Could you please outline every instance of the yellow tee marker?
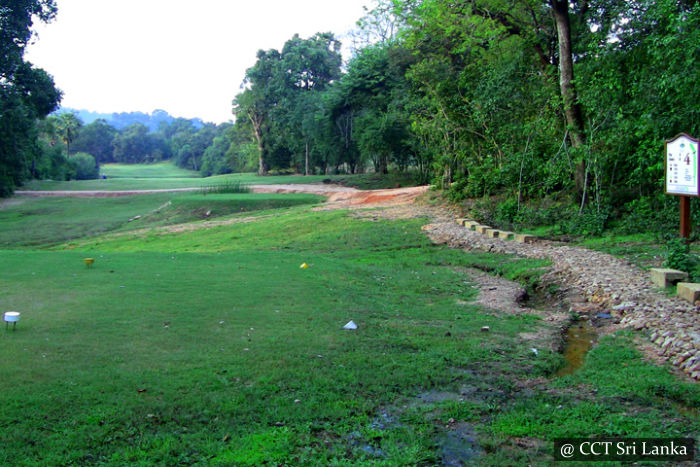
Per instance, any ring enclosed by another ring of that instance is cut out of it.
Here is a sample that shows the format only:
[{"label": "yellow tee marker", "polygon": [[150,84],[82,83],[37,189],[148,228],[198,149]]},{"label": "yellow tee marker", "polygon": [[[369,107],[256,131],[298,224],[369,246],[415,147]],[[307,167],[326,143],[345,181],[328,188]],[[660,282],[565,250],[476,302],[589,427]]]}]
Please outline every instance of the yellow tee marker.
[{"label": "yellow tee marker", "polygon": [[94,265],[94,258],[86,258],[83,260],[87,267],[90,267],[93,263]]},{"label": "yellow tee marker", "polygon": [[302,269],[308,269],[310,267],[307,263],[303,263],[300,267]]}]

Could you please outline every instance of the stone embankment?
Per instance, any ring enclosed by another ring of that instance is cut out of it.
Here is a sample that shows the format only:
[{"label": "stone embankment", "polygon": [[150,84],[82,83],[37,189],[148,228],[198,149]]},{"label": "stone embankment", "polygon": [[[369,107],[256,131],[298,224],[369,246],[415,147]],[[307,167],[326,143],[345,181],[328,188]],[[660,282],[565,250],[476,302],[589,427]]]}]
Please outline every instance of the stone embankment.
[{"label": "stone embankment", "polygon": [[585,298],[585,302],[572,303],[572,312],[585,316],[595,316],[600,313],[610,314],[613,322],[621,326],[647,332],[657,354],[694,379],[700,380],[700,333],[699,306],[668,296],[650,281],[649,273],[623,260],[604,253],[543,240],[528,244],[491,238],[463,227],[444,217],[437,217],[434,222],[422,227],[434,242],[460,248],[512,254],[534,258],[546,258],[552,261],[552,270],[542,279],[567,287],[570,292]]}]

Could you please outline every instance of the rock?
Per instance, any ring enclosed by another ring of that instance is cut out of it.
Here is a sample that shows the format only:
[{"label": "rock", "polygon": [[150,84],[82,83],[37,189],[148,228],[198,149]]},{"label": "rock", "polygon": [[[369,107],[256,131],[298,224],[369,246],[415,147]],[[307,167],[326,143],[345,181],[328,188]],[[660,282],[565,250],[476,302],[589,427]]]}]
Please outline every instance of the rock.
[{"label": "rock", "polygon": [[700,299],[700,284],[696,283],[679,282],[677,285],[677,295],[683,299],[693,304]]},{"label": "rock", "polygon": [[536,237],[532,235],[522,234],[515,234],[514,236],[516,241],[519,243],[523,243],[527,244],[536,242]]},{"label": "rock", "polygon": [[672,269],[654,268],[650,269],[651,277],[652,282],[658,286],[663,288],[671,286],[677,283],[688,279],[688,274],[682,271]]}]

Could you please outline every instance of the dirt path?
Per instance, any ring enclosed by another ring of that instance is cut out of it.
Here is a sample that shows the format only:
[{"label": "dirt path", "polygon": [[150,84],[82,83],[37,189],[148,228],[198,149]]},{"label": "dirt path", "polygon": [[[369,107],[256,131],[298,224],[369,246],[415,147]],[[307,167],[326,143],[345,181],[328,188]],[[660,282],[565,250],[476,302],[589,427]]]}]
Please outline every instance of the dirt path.
[{"label": "dirt path", "polygon": [[362,190],[334,185],[255,185],[251,187],[255,193],[309,193],[327,196],[330,207],[335,208],[355,206],[370,207],[383,207],[410,204],[419,196],[428,191],[429,187],[425,186],[392,189],[370,190]]},{"label": "dirt path", "polygon": [[[324,210],[354,207],[362,207],[366,208],[394,206],[401,205],[405,207],[412,206],[413,201],[428,190],[428,186],[378,190],[360,190],[336,185],[322,184],[291,184],[287,185],[254,185],[250,187],[254,193],[304,193],[315,194],[328,197],[327,203],[316,209]],[[152,233],[168,234],[173,233],[188,232],[241,223],[253,222],[271,216],[264,215],[260,216],[235,217],[229,219],[192,222],[133,230],[108,234],[106,237],[143,236]],[[158,193],[198,191],[198,188],[187,189],[157,190],[105,191],[32,191],[16,192],[17,195],[39,197],[45,196],[86,197],[112,197]],[[415,215],[415,210],[407,208],[406,217]]]}]

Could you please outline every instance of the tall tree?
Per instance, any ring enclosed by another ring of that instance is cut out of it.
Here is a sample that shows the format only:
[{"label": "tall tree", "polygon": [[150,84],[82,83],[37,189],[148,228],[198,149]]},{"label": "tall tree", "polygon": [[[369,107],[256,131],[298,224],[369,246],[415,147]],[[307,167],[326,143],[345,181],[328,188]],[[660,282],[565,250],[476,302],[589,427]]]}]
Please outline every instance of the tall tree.
[{"label": "tall tree", "polygon": [[113,126],[109,124],[103,119],[99,119],[82,127],[77,137],[73,143],[72,149],[77,152],[84,152],[93,156],[98,163],[103,163],[112,162],[114,148],[113,141],[118,132]]},{"label": "tall tree", "polygon": [[[284,89],[279,90],[285,95],[277,112],[279,122],[285,129],[283,133],[287,136],[282,143],[288,148],[290,153],[297,156],[292,163],[297,166],[298,172],[303,166],[304,173],[309,176],[311,154],[315,151],[316,144],[323,145],[324,133],[319,115],[323,113],[323,102],[321,95],[329,86],[339,78],[342,59],[340,52],[341,43],[330,33],[319,33],[307,39],[303,39],[296,35],[285,43],[281,56],[282,70],[286,76]],[[324,170],[326,164],[319,160]]]},{"label": "tall tree", "polygon": [[274,49],[267,51],[259,51],[255,65],[247,70],[242,91],[233,102],[233,110],[238,119],[247,119],[259,152],[258,174],[264,175],[272,165],[283,170],[295,165],[298,171],[312,164],[310,159],[315,152],[313,147],[323,131],[314,116],[322,106],[320,95],[339,77],[342,60],[340,53],[340,44],[331,33],[319,33],[305,40],[296,35],[286,42],[281,52]]},{"label": "tall tree", "polygon": [[36,139],[37,132],[36,120],[43,118],[55,109],[60,101],[61,95],[55,86],[51,77],[45,72],[24,61],[24,51],[32,36],[32,29],[35,19],[42,21],[49,21],[56,15],[56,6],[54,0],[0,0],[0,196],[8,196],[31,172],[39,151]]},{"label": "tall tree", "polygon": [[257,60],[254,66],[246,70],[246,75],[242,85],[243,91],[237,95],[233,102],[233,113],[239,118],[244,118],[250,121],[259,152],[258,169],[258,175],[266,175],[268,170],[268,164],[267,160],[269,151],[266,135],[270,121],[271,113],[279,98],[279,89],[284,86],[280,79],[280,53],[276,50],[272,49],[268,51],[259,50],[257,54]]},{"label": "tall tree", "polygon": [[258,175],[266,175],[268,170],[268,166],[266,158],[266,148],[263,135],[264,126],[267,122],[267,110],[262,100],[256,99],[255,92],[251,89],[247,89],[238,95],[233,102],[233,112],[239,119],[244,118],[250,123],[257,146],[258,154],[258,167],[257,171]]},{"label": "tall tree", "polygon": [[149,163],[161,160],[170,156],[170,149],[161,136],[153,133],[149,133],[148,127],[139,123],[134,123],[123,130],[113,139],[114,151],[114,159],[116,162],[129,163]]},{"label": "tall tree", "polygon": [[556,25],[558,41],[559,61],[560,91],[571,138],[572,146],[577,147],[582,146],[585,142],[585,132],[582,108],[578,99],[574,76],[574,69],[573,50],[571,30],[571,22],[569,14],[569,0],[551,0],[551,6]]},{"label": "tall tree", "polygon": [[77,137],[79,131],[82,126],[82,123],[76,115],[70,112],[63,112],[55,117],[55,121],[54,125],[61,139],[64,143],[66,147],[66,157],[70,157],[70,146]]}]

